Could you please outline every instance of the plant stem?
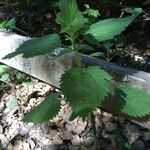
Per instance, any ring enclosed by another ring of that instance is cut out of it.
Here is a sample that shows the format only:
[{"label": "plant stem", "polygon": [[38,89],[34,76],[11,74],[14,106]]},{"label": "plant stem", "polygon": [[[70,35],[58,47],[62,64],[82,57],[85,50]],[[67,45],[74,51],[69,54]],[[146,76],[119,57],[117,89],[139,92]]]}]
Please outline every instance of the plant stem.
[{"label": "plant stem", "polygon": [[92,127],[94,135],[96,135],[96,131],[95,122],[95,116],[93,114],[93,112],[90,114]]},{"label": "plant stem", "polygon": [[75,55],[75,57],[76,63],[78,67],[82,67],[81,59],[80,58],[80,53],[79,55],[78,51],[74,51]]},{"label": "plant stem", "polygon": [[94,117],[93,111],[90,115],[92,127],[95,139],[94,144],[95,142],[94,147],[95,150],[100,150],[99,136],[98,136],[95,124],[96,124],[95,119],[95,115]]},{"label": "plant stem", "polygon": [[78,48],[76,46],[75,40],[75,36],[72,36],[70,40],[71,40],[72,48],[73,51],[75,55],[75,58],[76,64],[78,67],[82,67],[82,65],[79,53],[78,52]]}]

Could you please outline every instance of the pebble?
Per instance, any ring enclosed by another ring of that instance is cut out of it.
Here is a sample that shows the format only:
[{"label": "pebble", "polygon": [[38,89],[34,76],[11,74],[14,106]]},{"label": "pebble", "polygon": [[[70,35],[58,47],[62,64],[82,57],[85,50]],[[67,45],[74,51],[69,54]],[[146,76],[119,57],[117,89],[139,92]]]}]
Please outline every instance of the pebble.
[{"label": "pebble", "polygon": [[145,150],[145,147],[143,141],[139,140],[134,141],[131,145],[131,150]]},{"label": "pebble", "polygon": [[105,125],[105,129],[109,132],[111,132],[115,130],[116,129],[116,125],[115,124],[111,122],[107,122]]}]

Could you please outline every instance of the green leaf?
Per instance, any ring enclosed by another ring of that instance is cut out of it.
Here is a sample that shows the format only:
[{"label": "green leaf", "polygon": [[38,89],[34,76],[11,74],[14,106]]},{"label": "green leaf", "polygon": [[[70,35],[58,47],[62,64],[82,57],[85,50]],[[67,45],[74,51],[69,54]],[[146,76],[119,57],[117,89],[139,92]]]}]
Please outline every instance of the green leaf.
[{"label": "green leaf", "polygon": [[5,73],[7,74],[3,74],[0,78],[1,81],[6,81],[10,78],[9,74]]},{"label": "green leaf", "polygon": [[128,8],[124,8],[123,11],[129,13],[134,15],[132,16],[136,16],[136,17],[142,12],[142,8],[136,8],[126,7]]},{"label": "green leaf", "polygon": [[90,54],[90,56],[95,57],[105,56],[104,55],[104,53],[102,52],[95,52],[97,53]]},{"label": "green leaf", "polygon": [[4,21],[0,23],[0,27],[1,29],[5,29],[6,27],[7,21]]},{"label": "green leaf", "polygon": [[31,112],[27,113],[25,117],[23,119],[24,122],[28,122],[39,123],[47,122],[51,119],[56,116],[60,109],[60,100],[58,99],[60,95],[60,93],[54,93],[49,96],[42,102],[37,106],[32,109]]},{"label": "green leaf", "polygon": [[81,116],[84,121],[86,118],[89,114],[89,113],[93,111],[93,109],[91,108],[84,108],[86,109],[82,109],[76,112],[75,111],[73,112],[72,113],[69,119],[72,121],[73,120],[79,116],[80,118]]},{"label": "green leaf", "polygon": [[26,76],[22,73],[17,73],[16,76],[17,80],[22,82],[25,81],[26,81]]},{"label": "green leaf", "polygon": [[61,25],[61,33],[66,33],[70,36],[72,37],[74,34],[82,28],[83,28],[85,24],[87,21],[87,20],[82,14],[82,12],[80,12],[77,5],[76,0],[60,0],[59,5],[59,7],[61,12],[57,15],[56,22]]},{"label": "green leaf", "polygon": [[25,87],[29,87],[27,86],[33,85],[33,84],[32,80],[29,80],[22,82],[21,86],[22,85]]},{"label": "green leaf", "polygon": [[103,45],[106,49],[110,49],[115,43],[112,41],[105,41],[103,44]]},{"label": "green leaf", "polygon": [[117,130],[119,129],[115,130],[110,134],[112,135],[110,135],[113,140],[114,142],[115,140],[116,145],[119,150],[131,150],[130,147],[130,146],[124,139],[122,135],[121,135],[119,130]]},{"label": "green leaf", "polygon": [[47,35],[40,38],[36,38],[26,41],[17,48],[16,51],[9,54],[2,59],[5,59],[15,57],[16,55],[23,54],[23,57],[28,58],[40,55],[50,54],[54,49],[60,47],[61,42],[60,39],[59,35],[57,34],[49,34],[51,35]]},{"label": "green leaf", "polygon": [[99,16],[100,16],[99,10],[97,10],[91,9],[89,5],[87,4],[85,5],[86,9],[83,13],[85,15],[86,15],[96,18]]},{"label": "green leaf", "polygon": [[122,10],[123,11],[127,13],[133,13],[133,8],[129,7],[127,7]]},{"label": "green leaf", "polygon": [[88,35],[94,36],[92,37],[99,41],[104,41],[112,39],[115,36],[119,34],[123,31],[125,30],[125,29],[134,19],[141,11],[140,10],[142,9],[137,9],[139,8],[135,9],[133,15],[129,17],[115,19],[115,18],[108,19],[102,20],[98,22],[91,25],[90,25],[89,29],[85,32],[86,35],[90,34]]},{"label": "green leaf", "polygon": [[95,49],[93,47],[87,44],[81,44],[76,46],[78,47],[79,46],[79,50],[94,51],[93,50]]},{"label": "green leaf", "polygon": [[99,41],[98,43],[98,39],[97,41],[92,35],[88,34],[85,34],[83,35],[86,40],[89,44],[94,45],[92,46],[98,45]]},{"label": "green leaf", "polygon": [[67,71],[62,75],[60,87],[61,87],[61,90],[64,94],[68,102],[70,102],[70,105],[72,106],[73,112],[74,110],[76,114],[77,113],[83,109],[94,109],[102,103],[102,102],[108,94],[110,90],[110,85],[109,83],[112,77],[106,72],[98,67],[80,68],[74,67]]},{"label": "green leaf", "polygon": [[55,57],[59,57],[64,55],[68,53],[71,53],[72,51],[72,50],[68,48],[65,48],[59,52]]},{"label": "green leaf", "polygon": [[5,65],[0,65],[0,74],[8,72],[10,69],[11,68]]},{"label": "green leaf", "polygon": [[11,110],[18,106],[17,101],[17,99],[16,98],[13,98],[9,99],[9,100],[6,104],[7,108]]},{"label": "green leaf", "polygon": [[133,17],[134,20],[139,14],[141,14],[143,12],[142,8],[134,8],[132,13],[133,13],[131,17]]},{"label": "green leaf", "polygon": [[14,24],[16,24],[15,19],[16,18],[13,18],[9,20],[6,24],[6,29],[14,29],[16,25]]},{"label": "green leaf", "polygon": [[135,118],[139,117],[143,117],[150,114],[150,94],[149,94],[144,91],[137,88],[131,87],[118,87],[115,93],[116,93],[116,97],[115,98],[114,103],[120,112],[124,114]]}]

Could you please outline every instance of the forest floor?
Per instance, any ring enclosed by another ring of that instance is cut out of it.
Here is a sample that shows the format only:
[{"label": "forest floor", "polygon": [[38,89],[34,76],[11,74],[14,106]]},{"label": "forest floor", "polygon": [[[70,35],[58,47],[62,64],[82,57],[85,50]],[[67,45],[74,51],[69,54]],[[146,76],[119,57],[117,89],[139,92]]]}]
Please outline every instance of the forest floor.
[{"label": "forest floor", "polygon": [[[23,123],[22,120],[23,116],[28,112],[35,106],[44,100],[44,97],[53,92],[59,92],[51,86],[39,81],[32,78],[30,84],[24,84],[14,83],[14,88],[8,86],[3,89],[0,94],[1,98],[0,105],[0,148],[3,150],[79,150],[77,149],[86,150],[95,150],[96,142],[95,137],[93,133],[92,126],[88,120],[84,121],[80,118],[76,118],[74,121],[69,121],[69,117],[71,113],[71,109],[67,103],[62,99],[61,102],[61,109],[58,115],[54,119],[49,122],[41,124],[36,125],[32,123]],[[132,147],[133,150],[150,150],[150,131],[139,126],[130,121],[123,118],[114,116],[110,114],[99,109],[98,109],[93,113],[96,117],[96,128],[98,135],[98,141],[102,150],[118,150],[129,149]]]}]

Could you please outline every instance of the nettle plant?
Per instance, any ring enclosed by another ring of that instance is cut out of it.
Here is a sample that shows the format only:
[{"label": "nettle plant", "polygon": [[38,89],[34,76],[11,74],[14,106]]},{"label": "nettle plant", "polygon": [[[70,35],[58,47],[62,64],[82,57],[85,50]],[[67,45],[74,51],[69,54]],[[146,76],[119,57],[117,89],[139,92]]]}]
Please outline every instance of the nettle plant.
[{"label": "nettle plant", "polygon": [[[75,61],[75,65],[70,69],[65,72],[62,76],[60,82],[60,91],[62,92],[52,94],[48,97],[36,107],[31,110],[23,119],[26,122],[42,123],[48,121],[58,114],[60,107],[60,95],[63,94],[66,100],[72,108],[71,120],[79,116],[84,119],[95,110],[98,106],[102,106],[102,104],[110,94],[114,97],[112,101],[113,105],[117,112],[136,119],[142,117],[149,115],[150,111],[150,95],[144,91],[137,88],[124,86],[116,86],[112,93],[112,81],[113,77],[104,70],[96,66],[84,67],[81,61],[79,52],[83,45],[78,43],[78,38],[82,36],[89,42],[93,41],[96,42],[100,42],[112,39],[117,35],[121,33],[142,11],[140,8],[133,9],[132,14],[129,16],[122,18],[112,18],[99,21],[93,24],[89,23],[83,12],[80,11],[75,0],[59,0],[59,6],[60,12],[57,16],[56,21],[61,27],[60,33],[56,33],[48,35],[38,38],[34,38],[30,40],[26,41],[17,48],[16,51],[9,54],[5,57],[5,59],[13,57],[17,55],[22,54],[23,57],[28,58],[40,55],[53,54],[54,50],[59,47],[65,47],[57,56],[58,57],[70,52],[74,52]],[[60,38],[60,35],[69,41],[70,41],[71,45],[64,46]]]}]

